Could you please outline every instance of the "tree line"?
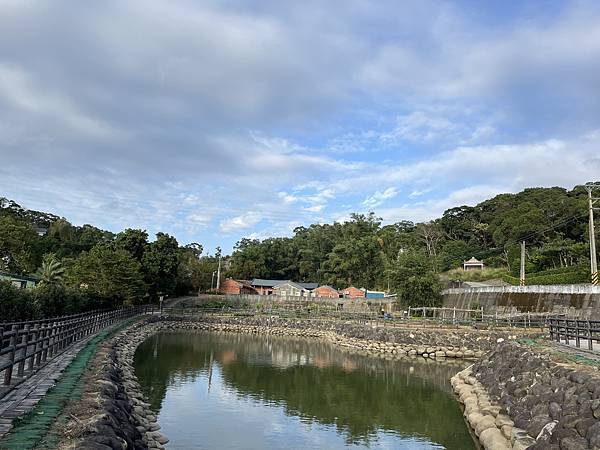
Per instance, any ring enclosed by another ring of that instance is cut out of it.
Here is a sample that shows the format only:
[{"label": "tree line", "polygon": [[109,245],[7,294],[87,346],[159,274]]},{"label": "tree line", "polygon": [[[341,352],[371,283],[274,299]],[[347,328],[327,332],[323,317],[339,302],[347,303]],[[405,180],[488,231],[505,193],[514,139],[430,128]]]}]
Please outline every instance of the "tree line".
[{"label": "tree line", "polygon": [[440,276],[447,278],[457,275],[448,271],[459,268],[464,260],[474,257],[484,261],[487,267],[501,269],[495,272],[518,277],[520,256],[520,242],[525,239],[527,246],[527,272],[535,274],[554,273],[578,273],[577,281],[585,276],[589,264],[587,208],[587,194],[584,188],[577,187],[572,190],[554,187],[550,188],[530,188],[515,194],[500,194],[475,206],[459,206],[446,210],[440,218],[426,223],[415,223],[407,221],[384,225],[374,214],[353,214],[350,220],[344,223],[320,224],[296,228],[292,237],[271,238],[261,241],[254,239],[243,239],[238,242],[231,257],[231,275],[244,279],[255,277],[317,282],[341,288],[351,285],[396,293],[405,305],[435,305],[439,300]]},{"label": "tree line", "polygon": [[40,280],[38,287],[32,290],[20,290],[6,282],[0,284],[0,317],[4,320],[41,317],[80,312],[91,309],[108,308],[152,301],[159,295],[181,295],[207,288],[207,282],[217,264],[215,256],[201,257],[203,250],[202,244],[194,243],[181,246],[173,236],[159,232],[151,243],[146,230],[128,229],[116,234],[99,229],[91,225],[74,226],[65,219],[51,214],[26,209],[6,198],[0,198],[0,271],[18,275],[33,275]]},{"label": "tree line", "polygon": [[[396,293],[404,305],[434,305],[438,303],[442,279],[458,275],[452,272],[471,256],[483,260],[487,266],[507,275],[518,276],[521,239],[527,242],[527,272],[540,278],[566,280],[566,274],[579,273],[577,280],[585,280],[589,263],[586,192],[581,186],[570,190],[555,187],[526,189],[516,194],[500,194],[475,206],[460,206],[446,210],[439,219],[423,223],[404,221],[386,225],[374,214],[354,214],[344,223],[318,224],[296,228],[291,236],[260,240],[243,238],[237,243],[231,256],[222,256],[222,275],[242,279],[262,278],[317,282],[339,288],[351,285]],[[0,314],[1,318],[45,316],[150,301],[160,294],[171,295],[210,291],[221,254],[203,255],[203,246],[197,242],[181,246],[174,237],[164,233],[158,233],[152,242],[145,230],[128,229],[116,234],[88,225],[74,226],[65,219],[51,214],[26,209],[6,198],[0,198],[0,271],[18,274],[36,274],[42,281],[35,290],[19,290],[6,283],[0,283]]]}]

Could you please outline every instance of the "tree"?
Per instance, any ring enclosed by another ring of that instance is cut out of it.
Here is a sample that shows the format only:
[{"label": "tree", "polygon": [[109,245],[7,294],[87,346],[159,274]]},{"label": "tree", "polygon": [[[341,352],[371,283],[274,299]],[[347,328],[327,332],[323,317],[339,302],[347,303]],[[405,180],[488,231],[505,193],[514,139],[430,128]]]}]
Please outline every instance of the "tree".
[{"label": "tree", "polygon": [[173,294],[175,291],[177,274],[179,262],[179,249],[177,241],[175,238],[165,233],[159,232],[156,236],[156,240],[149,244],[142,258],[142,266],[144,273],[146,282],[149,286],[151,295],[166,294]]},{"label": "tree", "polygon": [[55,255],[51,254],[45,255],[41,266],[37,273],[40,278],[40,284],[44,286],[57,286],[62,285],[64,277],[65,269]]},{"label": "tree", "polygon": [[67,273],[71,284],[93,295],[105,300],[112,306],[119,306],[123,304],[132,304],[140,302],[146,291],[140,264],[129,252],[121,249],[115,249],[110,245],[102,244],[94,247],[88,252],[84,252],[74,263]]},{"label": "tree", "polygon": [[33,272],[38,265],[38,261],[37,256],[34,250],[38,236],[32,226],[11,216],[0,216],[0,270],[18,273],[20,274]]},{"label": "tree", "polygon": [[115,247],[129,252],[138,262],[142,262],[143,256],[148,246],[148,234],[146,230],[134,229],[129,228],[117,234],[115,241]]},{"label": "tree", "polygon": [[444,236],[442,228],[437,224],[433,222],[429,222],[417,225],[417,234],[426,245],[427,251],[430,257],[433,258],[437,257],[438,250],[440,243]]},{"label": "tree", "polygon": [[413,249],[399,255],[395,264],[390,271],[390,280],[392,288],[397,292],[399,302],[404,306],[437,306],[440,301],[440,293],[441,287],[438,276],[435,274],[432,259],[422,251]]}]

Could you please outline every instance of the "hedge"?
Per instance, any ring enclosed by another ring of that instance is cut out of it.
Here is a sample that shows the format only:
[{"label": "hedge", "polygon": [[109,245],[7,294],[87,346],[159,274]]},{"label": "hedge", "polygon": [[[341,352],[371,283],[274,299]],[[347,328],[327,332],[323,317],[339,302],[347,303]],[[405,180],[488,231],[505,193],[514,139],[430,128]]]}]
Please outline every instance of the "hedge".
[{"label": "hedge", "polygon": [[[525,285],[543,285],[566,284],[574,284],[590,282],[590,278],[589,275],[579,271],[575,272],[561,273],[537,276],[526,276]],[[503,278],[504,281],[512,285],[519,285],[520,279],[509,275],[505,275]]]}]

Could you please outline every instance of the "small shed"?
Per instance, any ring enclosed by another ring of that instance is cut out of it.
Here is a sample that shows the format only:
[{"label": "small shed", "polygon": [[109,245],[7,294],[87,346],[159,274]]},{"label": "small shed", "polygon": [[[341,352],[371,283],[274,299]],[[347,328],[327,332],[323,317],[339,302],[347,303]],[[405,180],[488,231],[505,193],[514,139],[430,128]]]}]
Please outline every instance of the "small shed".
[{"label": "small shed", "polygon": [[282,283],[289,281],[290,280],[280,280],[258,279],[254,278],[249,284],[257,291],[259,295],[270,295],[274,293],[274,287]]},{"label": "small shed", "polygon": [[476,258],[473,257],[468,260],[463,262],[463,270],[467,271],[472,270],[482,270],[484,267],[484,263]]},{"label": "small shed", "polygon": [[287,281],[277,285],[273,287],[273,293],[280,296],[285,297],[310,297],[311,291],[305,288],[298,283],[291,281]]},{"label": "small shed", "polygon": [[258,294],[257,290],[252,287],[248,281],[242,280],[237,280],[230,278],[226,278],[221,284],[218,292],[221,294],[231,295],[250,294]]},{"label": "small shed", "polygon": [[317,287],[314,291],[313,290],[315,297],[326,298],[339,298],[340,294],[337,290],[332,287],[327,285]]},{"label": "small shed", "polygon": [[4,272],[0,272],[0,281],[9,281],[12,285],[21,289],[32,288],[36,286],[39,283],[40,279],[36,277],[30,276],[13,274]]},{"label": "small shed", "polygon": [[364,291],[353,286],[349,286],[349,287],[342,290],[342,296],[345,298],[363,298],[365,297],[365,293]]}]

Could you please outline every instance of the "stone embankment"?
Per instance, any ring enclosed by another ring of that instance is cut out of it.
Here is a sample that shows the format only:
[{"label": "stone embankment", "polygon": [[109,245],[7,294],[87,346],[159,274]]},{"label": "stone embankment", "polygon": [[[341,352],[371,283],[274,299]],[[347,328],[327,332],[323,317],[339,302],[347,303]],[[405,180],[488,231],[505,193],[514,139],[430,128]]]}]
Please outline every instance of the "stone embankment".
[{"label": "stone embankment", "polygon": [[[523,331],[489,330],[476,330],[464,328],[449,329],[445,328],[432,328],[425,325],[420,328],[414,328],[395,326],[373,326],[360,324],[351,321],[287,319],[260,316],[252,317],[220,317],[216,316],[202,319],[203,328],[254,333],[288,335],[326,338],[340,345],[384,352],[414,355],[435,357],[478,358],[501,342],[515,340],[523,335]],[[541,333],[526,332],[528,337],[541,335]]]},{"label": "stone embankment", "polygon": [[155,332],[156,328],[144,321],[125,330],[113,338],[109,339],[98,351],[90,366],[90,372],[86,375],[81,400],[69,408],[67,414],[71,419],[62,431],[63,441],[59,444],[58,449],[106,450],[113,449],[162,449],[168,439],[159,432],[160,427],[156,422],[156,417],[145,400],[132,366],[135,349],[146,337]]},{"label": "stone embankment", "polygon": [[77,419],[71,421],[63,434],[66,438],[64,448],[99,450],[130,448],[141,449],[152,448],[161,449],[169,440],[160,433],[155,414],[143,396],[133,368],[134,353],[139,344],[155,333],[181,330],[249,333],[302,337],[325,340],[334,344],[392,358],[398,357],[421,356],[427,358],[480,358],[499,343],[516,339],[516,334],[502,331],[451,329],[441,329],[385,327],[374,327],[349,322],[310,320],[290,320],[266,317],[212,317],[196,320],[175,318],[148,319],[125,330],[105,343],[96,356],[90,372],[87,377],[87,385],[79,405],[75,405]]},{"label": "stone embankment", "polygon": [[600,378],[596,373],[571,368],[555,363],[546,355],[529,350],[515,343],[503,343],[472,366],[456,375],[452,380],[452,385],[464,406],[465,417],[486,450],[509,449],[558,450],[600,449]]}]

